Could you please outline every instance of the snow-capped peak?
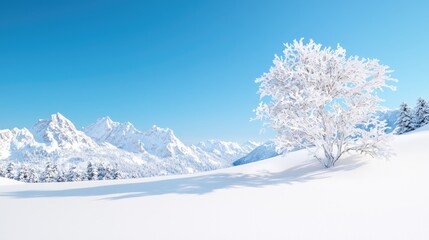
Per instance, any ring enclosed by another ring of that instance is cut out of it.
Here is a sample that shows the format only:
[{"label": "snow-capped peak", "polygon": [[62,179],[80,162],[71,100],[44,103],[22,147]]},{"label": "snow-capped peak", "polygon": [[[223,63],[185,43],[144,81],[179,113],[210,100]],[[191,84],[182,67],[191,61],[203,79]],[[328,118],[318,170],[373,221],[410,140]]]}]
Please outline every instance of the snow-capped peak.
[{"label": "snow-capped peak", "polygon": [[90,125],[90,126],[84,128],[83,131],[97,142],[105,142],[113,128],[118,127],[119,123],[112,121],[110,117],[106,116],[106,117],[99,118],[95,123]]},{"label": "snow-capped peak", "polygon": [[254,150],[256,148],[262,144],[257,142],[251,141],[250,140],[245,142],[240,146],[245,150],[245,151],[250,152]]},{"label": "snow-capped peak", "polygon": [[35,145],[35,141],[33,136],[29,130],[25,128],[22,129],[14,128],[11,130],[7,129],[3,130],[0,130],[0,159],[2,159],[10,157],[12,152],[18,151],[22,150],[28,146],[33,146]]},{"label": "snow-capped peak", "polygon": [[250,152],[259,145],[252,142],[247,142],[241,145],[239,143],[233,142],[224,141],[216,140],[206,140],[199,143],[195,145],[195,148],[215,156],[220,159],[228,161],[233,161],[238,159],[242,157]]},{"label": "snow-capped peak", "polygon": [[178,155],[190,155],[194,157],[193,151],[177,138],[172,130],[168,128],[161,128],[155,125],[154,125],[146,132],[144,132],[144,136],[142,140],[145,145],[146,150],[150,153],[157,156],[162,157],[172,157]]},{"label": "snow-capped peak", "polygon": [[117,125],[118,125],[118,123],[113,121],[109,116],[105,116],[107,117],[103,117],[97,120],[95,124],[99,126],[103,126],[107,129],[110,129]]},{"label": "snow-capped peak", "polygon": [[76,129],[73,123],[69,120],[59,113],[55,113],[50,116],[50,119],[39,119],[39,121],[33,127],[35,132],[45,131],[47,129],[63,129],[63,128],[71,130],[76,130]]},{"label": "snow-capped peak", "polygon": [[173,131],[174,130],[172,130],[168,128],[161,128],[156,125],[153,125],[149,130],[144,133],[145,136],[152,137],[156,136],[157,138],[164,139],[171,142],[175,142],[178,140]]},{"label": "snow-capped peak", "polygon": [[238,152],[242,150],[239,144],[234,142],[230,142],[217,140],[210,139],[212,140],[209,140],[203,141],[197,144],[196,146],[208,152],[212,152],[227,153],[227,154],[234,153],[238,150]]},{"label": "snow-capped peak", "polygon": [[62,148],[80,148],[84,147],[88,148],[96,146],[92,139],[87,136],[82,132],[76,129],[73,123],[61,114],[59,113],[50,115],[50,119],[45,120],[41,119],[33,126],[33,134],[36,141],[47,144],[53,148],[59,147]]},{"label": "snow-capped peak", "polygon": [[144,145],[141,140],[140,140],[143,134],[130,123],[128,122],[122,123],[116,122],[110,119],[110,117],[104,117],[99,119],[93,124],[83,129],[84,132],[98,143],[109,143],[119,148],[123,149],[127,151],[136,152],[145,152]]}]

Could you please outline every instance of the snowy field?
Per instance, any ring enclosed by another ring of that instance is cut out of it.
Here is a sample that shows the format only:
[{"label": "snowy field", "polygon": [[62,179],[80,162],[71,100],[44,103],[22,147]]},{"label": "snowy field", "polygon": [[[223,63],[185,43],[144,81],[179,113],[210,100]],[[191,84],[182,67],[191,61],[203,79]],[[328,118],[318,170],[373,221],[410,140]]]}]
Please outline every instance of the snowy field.
[{"label": "snowy field", "polygon": [[319,162],[308,160],[306,152],[301,151],[246,165],[197,174],[189,175],[113,181],[68,183],[16,184],[9,180],[0,179],[0,239],[10,240],[19,239],[170,239],[202,240],[215,239],[295,239],[402,239],[429,239],[429,126],[415,132],[395,137],[392,143],[395,155],[388,161],[368,157],[350,156],[344,159],[333,169],[324,169]]}]

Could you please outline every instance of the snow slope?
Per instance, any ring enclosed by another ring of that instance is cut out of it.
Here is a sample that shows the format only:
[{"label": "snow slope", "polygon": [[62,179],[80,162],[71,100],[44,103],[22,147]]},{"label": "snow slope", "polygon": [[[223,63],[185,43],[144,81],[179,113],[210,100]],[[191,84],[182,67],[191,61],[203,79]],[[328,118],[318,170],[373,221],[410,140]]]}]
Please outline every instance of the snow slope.
[{"label": "snow slope", "polygon": [[10,240],[33,239],[148,239],[224,239],[258,239],[322,239],[336,240],[353,239],[426,240],[429,235],[429,173],[429,155],[427,149],[429,130],[412,133],[395,137],[392,143],[395,154],[389,161],[359,156],[346,156],[334,169],[324,169],[318,162],[308,159],[306,151],[299,151],[265,160],[235,167],[190,175],[159,177],[113,181],[14,185],[10,186],[0,186],[1,238]]},{"label": "snow slope", "polygon": [[408,134],[412,134],[418,132],[424,132],[429,131],[429,124],[425,125],[409,133],[405,133]]}]

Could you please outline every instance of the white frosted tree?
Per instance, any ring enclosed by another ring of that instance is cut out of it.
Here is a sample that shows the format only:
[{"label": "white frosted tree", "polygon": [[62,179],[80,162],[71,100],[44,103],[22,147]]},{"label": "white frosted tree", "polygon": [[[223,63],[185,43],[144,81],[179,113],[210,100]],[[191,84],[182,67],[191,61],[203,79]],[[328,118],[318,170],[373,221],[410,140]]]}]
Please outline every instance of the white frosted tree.
[{"label": "white frosted tree", "polygon": [[57,182],[58,172],[56,164],[53,163],[48,161],[46,164],[45,169],[45,170],[43,173],[43,181],[46,182]]},{"label": "white frosted tree", "polygon": [[33,168],[30,168],[29,171],[28,182],[32,183],[36,183],[39,182],[39,175],[37,171]]},{"label": "white frosted tree", "polygon": [[409,132],[413,130],[415,130],[415,121],[413,112],[411,108],[406,103],[402,103],[400,107],[400,111],[397,122],[397,128],[396,130],[397,134],[401,134]]},{"label": "white frosted tree", "polygon": [[113,178],[114,173],[112,167],[111,168],[108,164],[108,166],[106,166],[105,170],[105,174],[104,179],[107,180],[112,180]]},{"label": "white frosted tree", "polygon": [[56,181],[59,182],[66,182],[67,180],[66,172],[62,169],[60,170],[58,170],[58,174],[56,178]]},{"label": "white frosted tree", "polygon": [[7,165],[6,170],[4,174],[5,177],[11,179],[16,179],[17,177],[16,168],[14,163],[11,162]]},{"label": "white frosted tree", "polygon": [[256,119],[264,120],[264,125],[270,126],[277,132],[276,144],[284,149],[305,148],[327,168],[332,167],[347,152],[365,153],[374,156],[386,157],[389,153],[387,141],[389,136],[385,132],[387,128],[386,123],[378,119],[377,113],[386,109],[379,104],[384,100],[377,96],[377,92],[386,88],[395,90],[388,82],[397,81],[389,76],[390,71],[388,66],[381,65],[378,60],[361,58],[356,56],[346,57],[346,50],[338,45],[336,49],[325,48],[311,40],[305,44],[302,39],[300,41],[294,40],[292,44],[285,44],[284,56],[275,56],[272,68],[255,81],[260,84],[259,91],[261,101],[256,110]]},{"label": "white frosted tree", "polygon": [[30,171],[27,165],[23,164],[20,169],[18,175],[18,180],[22,182],[30,182]]},{"label": "white frosted tree", "polygon": [[67,181],[72,182],[82,181],[84,179],[84,175],[80,169],[79,169],[75,166],[71,166],[69,169],[67,175],[66,173],[66,177]]},{"label": "white frosted tree", "polygon": [[419,98],[417,102],[417,104],[415,108],[415,127],[418,128],[423,126],[427,124],[429,124],[429,105],[426,100],[422,99],[424,98]]},{"label": "white frosted tree", "polygon": [[116,179],[121,179],[123,178],[123,174],[122,173],[119,169],[118,165],[116,164],[115,164],[112,170],[112,174],[111,174],[113,179],[118,180]]},{"label": "white frosted tree", "polygon": [[87,179],[91,181],[92,180],[97,180],[98,177],[97,168],[92,162],[88,162],[87,169]]},{"label": "white frosted tree", "polygon": [[106,176],[106,168],[103,163],[99,163],[97,167],[97,179],[100,180],[105,180]]}]

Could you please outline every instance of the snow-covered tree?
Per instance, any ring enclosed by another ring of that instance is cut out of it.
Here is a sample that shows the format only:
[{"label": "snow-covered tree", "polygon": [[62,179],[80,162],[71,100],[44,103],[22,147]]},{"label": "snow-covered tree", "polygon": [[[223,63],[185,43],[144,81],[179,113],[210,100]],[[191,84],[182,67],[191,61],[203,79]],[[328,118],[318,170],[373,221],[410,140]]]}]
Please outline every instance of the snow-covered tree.
[{"label": "snow-covered tree", "polygon": [[67,176],[66,174],[67,181],[71,182],[75,182],[84,180],[85,177],[81,170],[79,169],[75,166],[71,166],[69,170],[68,171]]},{"label": "snow-covered tree", "polygon": [[0,177],[5,177],[5,170],[3,169],[3,165],[0,165]]},{"label": "snow-covered tree", "polygon": [[58,170],[58,174],[56,180],[58,182],[66,182],[67,180],[66,174],[64,170],[60,169],[62,170]]},{"label": "snow-covered tree", "polygon": [[389,136],[385,133],[387,127],[385,122],[378,119],[377,112],[386,109],[379,104],[384,100],[377,96],[377,92],[386,88],[395,90],[388,82],[397,81],[389,76],[390,71],[388,66],[381,65],[378,60],[360,58],[356,56],[346,57],[346,50],[338,45],[336,49],[325,48],[311,40],[306,45],[302,39],[298,41],[294,40],[292,44],[285,44],[284,56],[275,56],[269,73],[265,73],[255,81],[260,84],[259,93],[262,100],[256,110],[256,118],[265,121],[264,125],[271,126],[277,133],[276,144],[282,148],[291,149],[295,147],[306,148],[327,168],[332,167],[347,152],[365,153],[374,156],[386,157],[389,152],[387,142]]},{"label": "snow-covered tree", "polygon": [[396,130],[397,134],[401,134],[415,130],[415,121],[413,112],[411,108],[406,103],[402,103],[400,107],[400,111],[397,122],[397,128]]},{"label": "snow-covered tree", "polygon": [[113,178],[114,173],[112,167],[108,166],[106,166],[105,173],[106,173],[104,177],[105,180],[112,180]]},{"label": "snow-covered tree", "polygon": [[16,168],[14,163],[12,162],[11,162],[7,165],[6,170],[4,174],[5,177],[11,179],[16,179],[17,177]]},{"label": "snow-covered tree", "polygon": [[123,174],[122,173],[119,169],[118,165],[116,163],[114,167],[112,170],[112,178],[116,180],[117,179],[121,179],[123,178]]},{"label": "snow-covered tree", "polygon": [[23,164],[19,170],[18,176],[18,180],[22,182],[31,182],[29,181],[30,177],[30,173],[29,169],[27,165]]},{"label": "snow-covered tree", "polygon": [[424,98],[419,98],[417,102],[417,104],[415,108],[415,127],[418,128],[423,126],[427,124],[429,124],[429,105],[426,100],[422,99]]},{"label": "snow-covered tree", "polygon": [[96,166],[93,166],[95,165],[91,162],[88,162],[87,169],[87,179],[90,180],[97,180],[98,175]]},{"label": "snow-covered tree", "polygon": [[30,168],[29,171],[28,182],[31,183],[35,183],[39,182],[39,174],[34,168]]},{"label": "snow-covered tree", "polygon": [[98,164],[97,169],[97,179],[100,180],[104,180],[106,176],[106,168],[103,163],[99,163],[101,164]]},{"label": "snow-covered tree", "polygon": [[46,164],[45,169],[45,170],[43,173],[43,181],[46,182],[57,182],[58,172],[56,164],[53,163],[48,161]]}]

